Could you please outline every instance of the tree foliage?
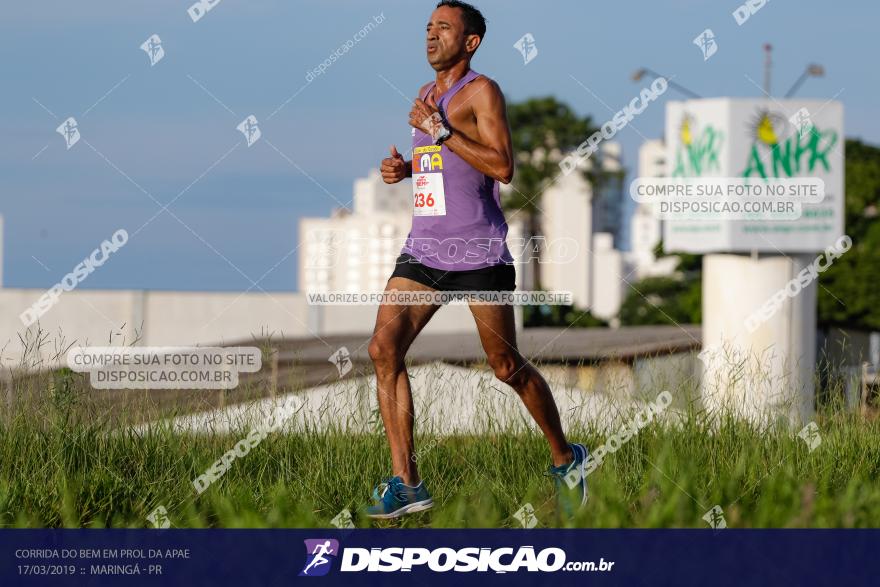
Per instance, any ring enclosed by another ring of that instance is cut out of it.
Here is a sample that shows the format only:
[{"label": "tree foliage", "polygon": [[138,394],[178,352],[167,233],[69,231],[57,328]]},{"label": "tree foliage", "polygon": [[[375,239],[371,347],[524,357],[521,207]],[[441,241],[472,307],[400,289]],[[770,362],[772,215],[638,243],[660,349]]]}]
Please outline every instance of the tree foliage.
[{"label": "tree foliage", "polygon": [[834,325],[875,329],[880,329],[880,220],[877,213],[880,208],[880,148],[865,144],[858,140],[847,140],[845,155],[845,232],[853,240],[852,248],[836,260],[832,266],[820,275],[818,295],[819,323],[823,325]]},{"label": "tree foliage", "polygon": [[516,160],[516,169],[512,184],[514,190],[504,203],[506,208],[535,212],[540,204],[539,194],[546,185],[560,174],[559,162],[566,154],[575,149],[595,130],[591,117],[580,117],[566,104],[551,97],[535,98],[508,105],[508,117],[512,132],[512,144]]},{"label": "tree foliage", "polygon": [[678,273],[672,276],[650,277],[642,280],[630,287],[618,314],[622,326],[670,324],[697,324],[701,322],[701,277],[700,272],[690,274]]}]

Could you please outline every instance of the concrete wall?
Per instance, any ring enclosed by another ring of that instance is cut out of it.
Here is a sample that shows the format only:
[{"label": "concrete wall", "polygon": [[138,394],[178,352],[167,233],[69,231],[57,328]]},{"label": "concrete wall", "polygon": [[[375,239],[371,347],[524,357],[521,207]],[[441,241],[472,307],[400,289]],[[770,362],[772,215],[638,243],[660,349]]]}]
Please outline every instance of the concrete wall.
[{"label": "concrete wall", "polygon": [[24,359],[31,368],[57,363],[57,355],[72,343],[98,345],[130,343],[134,338],[135,325],[133,319],[138,305],[135,291],[122,291],[87,290],[62,293],[55,305],[30,327],[25,327],[20,318],[20,314],[44,294],[46,290],[32,289],[0,289],[0,364],[7,367],[16,366]]},{"label": "concrete wall", "polygon": [[[7,367],[46,367],[65,362],[64,350],[71,345],[111,346],[131,344],[139,336],[139,346],[179,346],[220,344],[267,336],[292,338],[350,333],[372,333],[378,306],[309,306],[305,294],[280,292],[201,292],[102,290],[77,290],[63,293],[56,304],[28,329],[18,316],[46,292],[35,289],[0,289],[0,365]],[[474,321],[467,306],[443,307],[424,331],[428,333],[459,332],[476,335]]]},{"label": "concrete wall", "polygon": [[249,337],[271,334],[275,337],[286,336],[304,336],[308,334],[308,307],[302,294],[274,292],[267,293],[211,292],[169,292],[144,292],[144,345],[204,344],[229,342]]}]

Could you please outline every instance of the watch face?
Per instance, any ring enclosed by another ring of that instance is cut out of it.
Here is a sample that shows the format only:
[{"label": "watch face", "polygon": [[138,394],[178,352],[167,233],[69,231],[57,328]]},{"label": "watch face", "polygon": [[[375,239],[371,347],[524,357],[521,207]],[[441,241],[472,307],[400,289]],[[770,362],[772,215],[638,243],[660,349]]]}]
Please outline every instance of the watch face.
[{"label": "watch face", "polygon": [[439,144],[441,143],[451,136],[451,131],[445,126],[440,128],[440,129],[435,136],[435,144]]}]

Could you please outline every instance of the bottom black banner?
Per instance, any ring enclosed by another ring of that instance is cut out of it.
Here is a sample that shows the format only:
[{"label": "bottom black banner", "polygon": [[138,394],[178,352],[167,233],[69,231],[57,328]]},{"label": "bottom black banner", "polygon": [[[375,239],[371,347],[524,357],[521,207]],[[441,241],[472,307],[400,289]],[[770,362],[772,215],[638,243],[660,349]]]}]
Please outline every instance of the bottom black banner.
[{"label": "bottom black banner", "polygon": [[880,530],[472,530],[333,530],[323,529],[301,530],[113,530],[0,530],[0,585],[188,585],[256,585],[265,586],[297,584],[336,585],[388,584],[402,580],[421,585],[491,585],[713,585],[877,585],[880,581],[874,562],[880,546]]}]

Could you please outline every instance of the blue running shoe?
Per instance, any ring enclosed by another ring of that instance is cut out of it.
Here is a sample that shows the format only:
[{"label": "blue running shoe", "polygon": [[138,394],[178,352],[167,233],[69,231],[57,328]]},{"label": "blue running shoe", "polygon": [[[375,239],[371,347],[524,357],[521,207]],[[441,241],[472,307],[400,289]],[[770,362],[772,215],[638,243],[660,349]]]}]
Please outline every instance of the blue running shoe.
[{"label": "blue running shoe", "polygon": [[383,481],[379,486],[374,489],[373,498],[377,503],[366,508],[364,513],[368,517],[376,519],[387,519],[396,518],[408,514],[431,509],[433,505],[433,501],[422,480],[416,487],[405,485],[400,477],[395,476]]},{"label": "blue running shoe", "polygon": [[588,499],[588,490],[586,478],[586,464],[588,457],[588,450],[583,444],[569,444],[574,456],[572,463],[555,467],[551,465],[546,474],[554,478],[557,496],[557,503],[562,511],[569,517],[573,516],[575,511],[584,505]]}]

